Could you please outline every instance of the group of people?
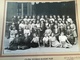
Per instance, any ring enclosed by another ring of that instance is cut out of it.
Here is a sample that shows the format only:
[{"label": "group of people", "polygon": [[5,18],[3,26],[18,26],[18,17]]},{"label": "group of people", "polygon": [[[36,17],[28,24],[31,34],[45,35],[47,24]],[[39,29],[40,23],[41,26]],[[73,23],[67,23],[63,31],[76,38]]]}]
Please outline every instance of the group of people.
[{"label": "group of people", "polygon": [[36,16],[34,15],[32,16],[20,16],[22,17],[18,16],[14,16],[12,19],[12,23],[9,27],[9,33],[8,37],[9,41],[9,45],[8,48],[11,49],[26,49],[32,47],[42,47],[40,46],[49,47],[69,48],[73,46],[73,45],[77,43],[77,33],[76,26],[72,18],[69,17],[71,16],[67,16],[63,15],[62,16],[58,15],[52,15],[48,16],[46,15],[38,16],[40,15]]}]

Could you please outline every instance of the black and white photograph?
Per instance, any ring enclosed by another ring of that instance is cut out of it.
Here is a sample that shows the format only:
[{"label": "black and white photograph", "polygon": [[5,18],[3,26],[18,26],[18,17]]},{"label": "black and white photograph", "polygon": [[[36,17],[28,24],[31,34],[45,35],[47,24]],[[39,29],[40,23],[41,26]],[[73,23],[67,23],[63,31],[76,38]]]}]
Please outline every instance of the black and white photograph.
[{"label": "black and white photograph", "polygon": [[2,44],[3,49],[2,54],[6,55],[9,54],[28,54],[26,55],[31,54],[39,54],[52,53],[56,53],[54,52],[58,53],[63,52],[61,53],[70,52],[78,52],[79,50],[78,38],[78,34],[77,29],[78,31],[77,21],[79,21],[75,19],[77,18],[76,15],[76,10],[75,1],[57,1],[59,2],[55,1],[57,2],[7,2],[6,13],[5,22],[6,20],[5,25],[5,29],[3,35],[3,46]]}]

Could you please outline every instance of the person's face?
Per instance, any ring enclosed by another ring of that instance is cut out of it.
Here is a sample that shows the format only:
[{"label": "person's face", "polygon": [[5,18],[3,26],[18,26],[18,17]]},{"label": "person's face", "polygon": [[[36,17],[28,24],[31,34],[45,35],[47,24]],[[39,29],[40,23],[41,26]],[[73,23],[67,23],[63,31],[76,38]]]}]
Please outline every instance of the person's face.
[{"label": "person's face", "polygon": [[45,15],[45,18],[47,18],[47,15]]},{"label": "person's face", "polygon": [[61,21],[58,22],[61,23]]},{"label": "person's face", "polygon": [[64,21],[61,22],[66,23]]},{"label": "person's face", "polygon": [[59,14],[57,17],[60,18]]},{"label": "person's face", "polygon": [[45,22],[48,23],[47,19]]},{"label": "person's face", "polygon": [[56,15],[53,15],[54,18],[56,18]]},{"label": "person's face", "polygon": [[18,35],[15,36],[18,37]]},{"label": "person's face", "polygon": [[33,17],[34,18],[35,18],[34,14]]},{"label": "person's face", "polygon": [[47,37],[46,33],[44,36]]},{"label": "person's face", "polygon": [[36,34],[33,34],[34,37],[36,37]]},{"label": "person's face", "polygon": [[53,38],[54,34],[53,32],[51,36],[52,36]]},{"label": "person's face", "polygon": [[64,35],[63,31],[62,33],[61,31],[61,35]]},{"label": "person's face", "polygon": [[62,17],[63,18],[65,18],[64,14]]},{"label": "person's face", "polygon": [[25,22],[26,26],[28,23],[29,22]]},{"label": "person's face", "polygon": [[70,29],[69,25],[67,28]]},{"label": "person's face", "polygon": [[24,24],[23,20],[21,23]]},{"label": "person's face", "polygon": [[50,22],[51,23],[53,23],[52,19]]},{"label": "person's face", "polygon": [[21,19],[23,19],[23,16],[21,16]]},{"label": "person's face", "polygon": [[57,21],[54,22],[57,24]]},{"label": "person's face", "polygon": [[29,16],[29,19],[31,19],[31,16]]},{"label": "person's face", "polygon": [[27,18],[27,16],[24,17]]},{"label": "person's face", "polygon": [[15,28],[12,29],[15,30]]},{"label": "person's face", "polygon": [[41,17],[44,18],[43,14]]},{"label": "person's face", "polygon": [[26,37],[29,35],[25,34],[23,35]]},{"label": "person's face", "polygon": [[12,25],[15,25],[13,22]]},{"label": "person's face", "polygon": [[17,17],[20,18],[20,16]]},{"label": "person's face", "polygon": [[37,28],[35,25],[34,27],[35,31]]},{"label": "person's face", "polygon": [[47,29],[49,29],[49,26],[47,26]]},{"label": "person's face", "polygon": [[35,25],[35,20],[33,22]]},{"label": "person's face", "polygon": [[16,16],[13,17],[16,18]]},{"label": "person's face", "polygon": [[57,28],[57,25],[53,26],[56,28]]},{"label": "person's face", "polygon": [[73,21],[71,21],[71,24],[73,24]]},{"label": "person's face", "polygon": [[69,16],[66,17],[69,18]]},{"label": "person's face", "polygon": [[29,24],[32,24],[32,21],[29,21]]},{"label": "person's face", "polygon": [[41,23],[44,23],[42,20]]},{"label": "person's face", "polygon": [[39,17],[41,16],[37,16],[37,19],[41,18]]},{"label": "person's face", "polygon": [[12,24],[12,28],[13,27],[16,25]]},{"label": "person's face", "polygon": [[39,23],[39,21],[36,22]]},{"label": "person's face", "polygon": [[52,18],[52,16],[49,17]]},{"label": "person's face", "polygon": [[26,29],[28,29],[27,25],[25,28]]}]

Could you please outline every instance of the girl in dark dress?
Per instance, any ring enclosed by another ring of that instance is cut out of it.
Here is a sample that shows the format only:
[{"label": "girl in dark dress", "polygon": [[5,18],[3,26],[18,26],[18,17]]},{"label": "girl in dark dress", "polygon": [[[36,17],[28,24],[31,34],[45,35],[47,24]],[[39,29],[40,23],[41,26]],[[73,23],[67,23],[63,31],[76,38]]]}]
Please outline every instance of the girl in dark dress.
[{"label": "girl in dark dress", "polygon": [[58,41],[59,41],[60,30],[59,29],[57,25],[54,25],[54,27],[53,32]]},{"label": "girl in dark dress", "polygon": [[40,46],[39,39],[39,37],[35,34],[37,33],[33,33],[33,37],[31,43],[31,47],[36,47]]},{"label": "girl in dark dress", "polygon": [[67,26],[66,35],[70,43],[73,45],[74,43],[72,31],[70,27],[71,26]]}]

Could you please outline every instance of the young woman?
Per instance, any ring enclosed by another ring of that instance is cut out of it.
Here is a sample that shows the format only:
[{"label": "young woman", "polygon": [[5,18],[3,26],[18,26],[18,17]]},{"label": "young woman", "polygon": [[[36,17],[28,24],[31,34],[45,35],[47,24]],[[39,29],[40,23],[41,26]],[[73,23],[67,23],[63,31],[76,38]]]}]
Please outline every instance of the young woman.
[{"label": "young woman", "polygon": [[43,42],[43,43],[44,48],[47,44],[48,45],[49,38],[46,33],[45,35],[44,33]]},{"label": "young woman", "polygon": [[54,27],[53,32],[58,41],[60,40],[58,38],[60,34],[60,31],[58,27],[58,25],[54,25]]},{"label": "young woman", "polygon": [[67,20],[65,19],[65,15],[62,15],[62,21],[63,21]]},{"label": "young woman", "polygon": [[47,19],[45,22],[45,27],[46,29],[49,24],[50,27],[49,21]]},{"label": "young woman", "polygon": [[36,23],[37,29],[40,29],[40,21],[38,19]]},{"label": "young woman", "polygon": [[31,21],[36,21],[35,15],[33,15]]},{"label": "young woman", "polygon": [[54,27],[54,23],[51,19],[50,23],[50,27],[52,31]]},{"label": "young woman", "polygon": [[31,47],[36,47],[40,46],[39,39],[39,37],[35,34],[37,33],[33,33],[33,38],[31,42]]},{"label": "young woman", "polygon": [[51,21],[51,19],[54,23],[54,19],[50,14],[50,18],[49,21]]},{"label": "young woman", "polygon": [[59,20],[58,27],[60,30],[60,32],[66,32],[64,30],[62,21],[60,21]]},{"label": "young woman", "polygon": [[16,28],[15,24],[13,23],[12,23],[9,28],[8,38],[7,36],[8,40],[10,37],[10,31],[14,29],[12,28]]},{"label": "young woman", "polygon": [[27,21],[28,23],[31,19],[32,21],[31,17],[32,16],[29,16]]},{"label": "young woman", "polygon": [[12,40],[13,42],[13,38],[14,39],[16,34],[18,33],[16,29],[15,28],[14,26],[13,30],[10,30],[10,33],[9,44]]},{"label": "young woman", "polygon": [[31,32],[32,30],[32,21],[29,21],[29,24],[28,25]]},{"label": "young woman", "polygon": [[43,14],[40,19],[40,21],[45,21]]},{"label": "young woman", "polygon": [[67,22],[70,23],[72,22],[72,18],[69,17],[71,16],[67,16]]},{"label": "young woman", "polygon": [[43,34],[45,34],[49,37],[51,35],[52,31],[49,26],[48,24],[46,31],[45,29],[45,33]]},{"label": "young woman", "polygon": [[42,38],[46,28],[45,27],[44,21],[40,21],[40,38]]},{"label": "young woman", "polygon": [[76,27],[74,23],[72,22],[74,21],[72,21],[70,26],[73,34],[74,40],[74,44],[78,43],[77,42],[77,36]]},{"label": "young woman", "polygon": [[19,28],[20,26],[23,30],[25,27],[24,21],[20,21],[22,22],[19,24]]},{"label": "young woman", "polygon": [[72,46],[65,35],[64,36],[64,32],[61,32],[60,37],[59,35],[59,40],[61,44],[62,49],[63,48],[67,48],[68,46],[68,48]]},{"label": "young woman", "polygon": [[58,21],[62,21],[61,17],[58,15],[57,14],[57,19]]},{"label": "young woman", "polygon": [[50,46],[55,47],[60,47],[61,44],[58,42],[53,32],[50,37],[49,35],[49,46],[52,47]]},{"label": "young woman", "polygon": [[58,19],[56,17],[56,15],[53,15],[54,20]]},{"label": "young woman", "polygon": [[30,36],[31,32],[28,26],[26,26],[24,30],[24,36],[26,36],[26,37]]},{"label": "young woman", "polygon": [[17,50],[19,45],[19,38],[18,34],[16,34],[14,39],[9,43],[9,49],[12,50]]},{"label": "young woman", "polygon": [[40,36],[40,21],[38,19],[36,25],[37,26],[38,34],[39,38]]},{"label": "young woman", "polygon": [[69,41],[72,45],[74,44],[73,33],[70,27],[71,26],[67,26],[66,33],[66,35]]},{"label": "young woman", "polygon": [[26,23],[28,20],[28,16],[25,16],[26,17],[22,20]]},{"label": "young woman", "polygon": [[33,29],[36,24],[36,21],[34,19],[32,22],[32,27]]}]

